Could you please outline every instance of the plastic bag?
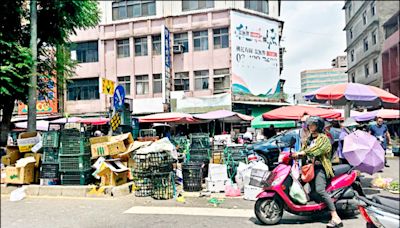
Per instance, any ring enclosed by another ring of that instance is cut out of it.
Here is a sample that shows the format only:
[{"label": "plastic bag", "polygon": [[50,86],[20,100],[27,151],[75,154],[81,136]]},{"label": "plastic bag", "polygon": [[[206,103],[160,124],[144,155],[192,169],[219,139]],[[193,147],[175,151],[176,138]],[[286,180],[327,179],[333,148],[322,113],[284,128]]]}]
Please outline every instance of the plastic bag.
[{"label": "plastic bag", "polygon": [[19,201],[25,198],[26,196],[26,192],[25,194],[26,187],[24,186],[25,187],[18,188],[11,192],[10,197],[10,201]]},{"label": "plastic bag", "polygon": [[300,175],[299,167],[297,161],[294,161],[294,163],[291,169],[291,171],[293,178],[297,179],[295,180],[299,179]]},{"label": "plastic bag", "polygon": [[308,199],[308,197],[306,193],[300,183],[293,177],[293,182],[291,187],[290,190],[289,194],[290,196],[293,200],[294,201],[300,204],[304,205],[307,203]]},{"label": "plastic bag", "polygon": [[377,175],[379,176],[373,180],[372,183],[373,186],[384,189],[387,188],[387,187],[392,180],[391,178],[382,178],[381,175]]},{"label": "plastic bag", "polygon": [[232,197],[236,197],[241,195],[241,191],[239,187],[238,188],[237,184],[231,184],[228,182],[225,186],[225,196]]}]

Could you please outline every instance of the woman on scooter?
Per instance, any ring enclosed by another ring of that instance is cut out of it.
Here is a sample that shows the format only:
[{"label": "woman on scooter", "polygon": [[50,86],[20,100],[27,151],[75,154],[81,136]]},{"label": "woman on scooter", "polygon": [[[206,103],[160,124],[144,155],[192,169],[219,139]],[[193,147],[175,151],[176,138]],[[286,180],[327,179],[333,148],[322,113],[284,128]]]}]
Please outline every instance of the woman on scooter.
[{"label": "woman on scooter", "polygon": [[327,227],[342,227],[343,225],[340,218],[337,213],[334,203],[331,199],[329,195],[325,190],[327,185],[328,179],[334,177],[331,161],[330,162],[331,144],[329,139],[324,133],[324,128],[325,124],[322,118],[313,116],[307,120],[307,124],[311,134],[308,139],[307,142],[299,153],[291,154],[295,158],[305,156],[309,159],[314,159],[314,173],[315,171],[314,179],[310,182],[311,190],[312,188],[311,196],[327,204],[328,209],[330,210],[331,216],[331,221],[327,225]]}]

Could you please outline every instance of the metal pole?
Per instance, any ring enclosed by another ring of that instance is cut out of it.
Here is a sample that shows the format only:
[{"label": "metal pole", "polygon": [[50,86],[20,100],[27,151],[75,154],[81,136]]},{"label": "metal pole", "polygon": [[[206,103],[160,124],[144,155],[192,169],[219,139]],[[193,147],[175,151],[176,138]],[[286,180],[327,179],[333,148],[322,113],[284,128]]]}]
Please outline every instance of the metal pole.
[{"label": "metal pole", "polygon": [[351,101],[346,101],[345,112],[345,117],[346,119],[350,117],[351,103]]},{"label": "metal pole", "polygon": [[31,0],[30,3],[30,45],[32,56],[32,60],[33,62],[31,71],[32,75],[31,74],[30,82],[28,102],[28,131],[36,131],[36,114],[37,92],[37,0]]}]

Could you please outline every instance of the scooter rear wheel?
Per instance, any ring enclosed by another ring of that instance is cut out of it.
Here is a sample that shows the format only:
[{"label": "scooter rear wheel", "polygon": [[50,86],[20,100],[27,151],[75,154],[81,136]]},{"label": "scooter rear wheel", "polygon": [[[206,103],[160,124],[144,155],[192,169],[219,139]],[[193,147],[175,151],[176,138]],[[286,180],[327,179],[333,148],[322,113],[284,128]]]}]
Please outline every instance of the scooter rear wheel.
[{"label": "scooter rear wheel", "polygon": [[256,201],[255,208],[255,212],[257,219],[263,223],[263,224],[272,225],[279,223],[282,217],[283,213],[283,206],[281,202],[276,198],[275,197],[273,198],[261,198]]}]

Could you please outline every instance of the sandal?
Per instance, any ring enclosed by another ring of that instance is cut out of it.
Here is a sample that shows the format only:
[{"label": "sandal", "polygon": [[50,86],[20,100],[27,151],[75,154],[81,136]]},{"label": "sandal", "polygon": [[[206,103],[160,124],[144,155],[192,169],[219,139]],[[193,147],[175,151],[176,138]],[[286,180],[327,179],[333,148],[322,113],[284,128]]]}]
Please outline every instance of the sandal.
[{"label": "sandal", "polygon": [[327,223],[327,227],[332,228],[343,227],[343,223],[342,222],[338,223],[337,224],[334,220],[330,220],[328,224]]}]

